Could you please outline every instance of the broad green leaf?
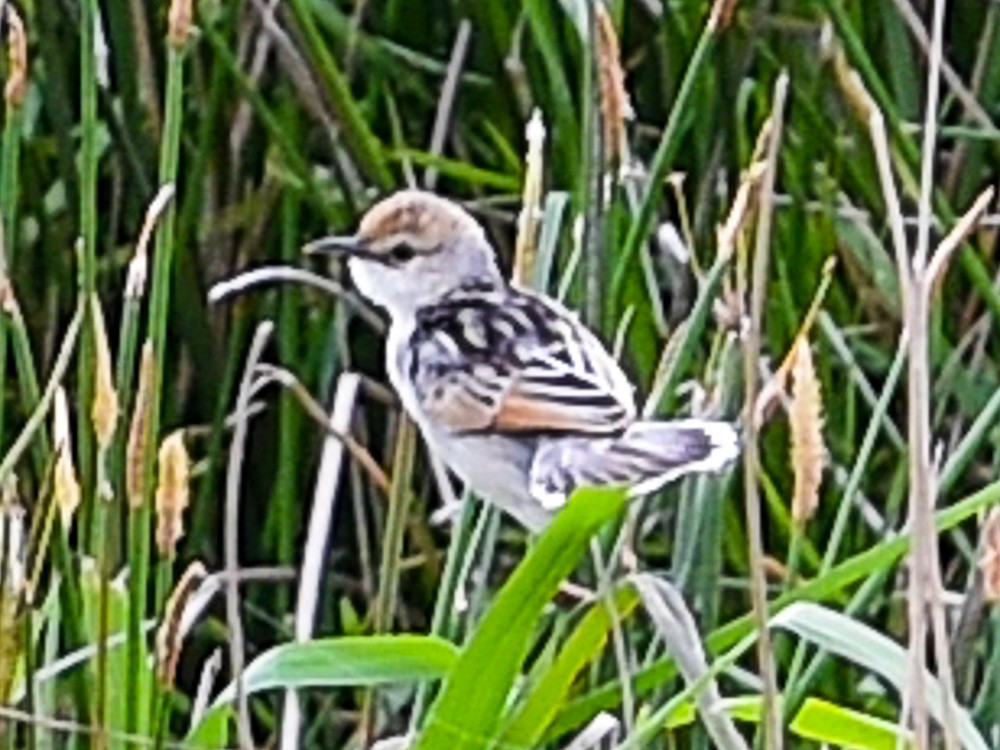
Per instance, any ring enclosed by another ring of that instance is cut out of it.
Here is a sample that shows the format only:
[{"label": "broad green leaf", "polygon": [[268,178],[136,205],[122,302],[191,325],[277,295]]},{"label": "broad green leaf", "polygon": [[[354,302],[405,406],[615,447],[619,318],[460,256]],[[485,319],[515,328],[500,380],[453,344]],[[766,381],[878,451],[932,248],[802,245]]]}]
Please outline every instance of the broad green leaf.
[{"label": "broad green leaf", "polygon": [[[372,686],[378,684],[412,682],[439,678],[447,674],[455,662],[457,650],[451,643],[434,636],[408,635],[376,635],[327,638],[301,643],[284,644],[271,649],[255,659],[243,673],[243,686],[246,694],[281,688]],[[189,737],[215,737],[207,725],[215,725],[232,712],[229,705],[235,698],[235,686],[231,684],[220,695],[198,725],[193,727]]]},{"label": "broad green leaf", "polygon": [[[567,639],[554,662],[550,665],[513,716],[502,736],[502,744],[532,747],[538,744],[544,732],[563,703],[567,693],[579,671],[597,657],[603,648],[612,625],[611,617],[605,602],[599,601],[594,603]],[[639,599],[633,588],[627,587],[618,591],[614,601],[620,618],[627,616],[636,606]]]},{"label": "broad green leaf", "polygon": [[[454,664],[457,650],[451,643],[433,636],[409,635],[376,635],[326,638],[300,643],[290,643],[274,647],[255,659],[244,671],[243,679],[244,689],[248,694],[278,688],[369,686],[387,683],[420,681],[444,676]],[[230,684],[216,700],[215,706],[230,702],[235,698],[235,685]]]},{"label": "broad green leaf", "polygon": [[511,687],[524,662],[542,609],[555,593],[560,582],[573,571],[586,551],[591,537],[607,522],[620,512],[625,502],[624,491],[585,489],[576,492],[565,509],[561,511],[500,591],[462,652],[430,714],[426,728],[416,744],[417,750],[458,750],[481,747],[495,737]]},{"label": "broad green leaf", "polygon": [[[808,698],[791,724],[790,729],[797,736],[835,746],[860,750],[895,750],[899,736],[899,730],[896,724],[819,699]],[[907,741],[906,748],[911,745]]]},{"label": "broad green leaf", "polygon": [[[908,674],[908,654],[902,646],[869,626],[841,613],[815,604],[800,602],[790,606],[772,618],[770,625],[788,630],[824,649],[875,672],[893,684],[902,696],[906,689]],[[989,750],[964,707],[955,706],[955,716],[959,737],[964,747],[971,750]],[[942,721],[944,713],[943,693],[939,681],[926,671],[924,677],[929,710],[938,722]]]}]

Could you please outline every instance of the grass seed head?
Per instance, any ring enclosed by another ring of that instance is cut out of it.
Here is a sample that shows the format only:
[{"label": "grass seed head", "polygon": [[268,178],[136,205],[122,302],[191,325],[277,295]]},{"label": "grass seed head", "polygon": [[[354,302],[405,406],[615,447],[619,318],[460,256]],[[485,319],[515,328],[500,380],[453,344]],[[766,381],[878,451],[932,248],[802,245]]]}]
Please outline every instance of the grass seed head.
[{"label": "grass seed head", "polygon": [[625,86],[625,76],[621,62],[619,41],[612,19],[603,2],[597,2],[594,6],[597,35],[598,72],[601,92],[604,156],[609,165],[617,165],[624,159],[627,147],[625,121],[633,117],[633,111],[630,99]]},{"label": "grass seed head", "polygon": [[145,458],[150,437],[148,434],[153,400],[154,356],[151,343],[147,340],[142,349],[138,386],[126,451],[126,490],[130,507],[134,509],[141,507],[145,498],[144,472]]},{"label": "grass seed head", "polygon": [[192,0],[172,0],[168,15],[168,42],[174,50],[182,50],[186,45],[191,34],[193,21]]},{"label": "grass seed head", "polygon": [[791,443],[791,453],[794,475],[794,491],[792,505],[793,520],[798,524],[803,524],[813,516],[818,505],[822,475],[826,460],[826,450],[822,433],[824,424],[820,384],[815,371],[810,346],[807,339],[801,336],[795,342],[791,370],[792,379],[791,402],[789,408]]},{"label": "grass seed head", "polygon": [[187,568],[168,599],[165,605],[163,618],[156,639],[156,675],[161,686],[168,691],[174,687],[177,666],[182,648],[185,633],[181,630],[181,623],[186,605],[207,576],[203,563],[194,560]]},{"label": "grass seed head", "polygon": [[120,413],[119,401],[114,382],[112,358],[105,323],[99,302],[95,296],[91,298],[92,308],[92,318],[94,326],[96,354],[95,392],[91,415],[94,429],[99,447],[103,450],[107,450],[115,433]]},{"label": "grass seed head", "polygon": [[163,441],[158,454],[159,478],[156,494],[156,507],[157,519],[156,542],[159,553],[165,558],[172,559],[176,554],[177,543],[183,535],[183,513],[189,503],[189,491],[190,459],[183,440],[183,432],[179,430],[172,433]]},{"label": "grass seed head", "polygon": [[22,19],[12,4],[7,4],[8,42],[8,75],[5,87],[5,98],[8,108],[14,109],[18,108],[23,104],[27,89],[28,81],[28,57],[26,32]]}]

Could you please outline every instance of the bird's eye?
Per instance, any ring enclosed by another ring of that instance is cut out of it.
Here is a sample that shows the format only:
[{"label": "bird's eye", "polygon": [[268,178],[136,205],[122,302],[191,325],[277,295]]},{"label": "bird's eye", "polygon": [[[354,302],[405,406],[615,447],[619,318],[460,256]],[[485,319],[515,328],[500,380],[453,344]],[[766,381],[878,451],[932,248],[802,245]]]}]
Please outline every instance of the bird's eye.
[{"label": "bird's eye", "polygon": [[415,255],[415,250],[409,245],[404,243],[396,246],[390,251],[390,255],[393,261],[399,263],[404,263],[412,259]]}]

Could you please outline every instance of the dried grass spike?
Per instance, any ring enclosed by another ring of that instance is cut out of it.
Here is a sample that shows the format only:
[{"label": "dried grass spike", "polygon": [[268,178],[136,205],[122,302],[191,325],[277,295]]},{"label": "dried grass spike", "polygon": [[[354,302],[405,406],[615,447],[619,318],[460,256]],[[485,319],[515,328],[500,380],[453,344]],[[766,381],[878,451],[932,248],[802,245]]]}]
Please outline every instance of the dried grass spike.
[{"label": "dried grass spike", "polygon": [[60,386],[56,391],[53,409],[53,434],[55,443],[56,459],[53,482],[54,499],[59,510],[63,528],[68,531],[74,515],[81,501],[81,492],[73,460],[70,426],[67,397],[64,389]]},{"label": "dried grass spike", "polygon": [[813,516],[818,505],[822,475],[827,455],[822,433],[823,425],[822,400],[819,381],[815,372],[810,345],[805,337],[799,336],[794,346],[791,371],[792,378],[791,403],[789,407],[791,442],[791,456],[794,474],[794,491],[792,503],[792,516],[796,524],[803,524]]},{"label": "dried grass spike", "polygon": [[135,509],[141,507],[145,499],[144,472],[145,458],[150,438],[148,431],[150,423],[152,403],[154,371],[154,356],[151,343],[147,340],[142,349],[138,387],[126,451],[126,491],[130,508]]},{"label": "dried grass spike", "polygon": [[603,2],[597,2],[594,6],[597,36],[598,73],[600,83],[604,150],[607,163],[613,166],[618,164],[625,158],[627,144],[625,126],[625,121],[632,118],[634,113],[625,86],[625,77],[621,62],[619,41],[613,22]]},{"label": "dried grass spike", "polygon": [[91,415],[95,433],[99,447],[103,450],[107,450],[116,430],[120,412],[118,397],[114,383],[112,358],[104,319],[99,302],[95,295],[91,300],[96,349],[95,384],[94,398]]},{"label": "dried grass spike", "polygon": [[989,514],[984,522],[981,534],[981,548],[979,566],[983,576],[983,585],[984,599],[993,604],[1000,604],[1000,507],[994,507]]},{"label": "dried grass spike", "polygon": [[19,108],[23,103],[26,94],[28,82],[28,57],[26,32],[22,19],[12,4],[7,4],[8,42],[8,75],[5,87],[5,100],[9,108]]},{"label": "dried grass spike", "polygon": [[183,535],[183,513],[189,503],[190,459],[184,443],[182,430],[178,430],[170,434],[162,443],[158,454],[159,478],[156,494],[157,525],[156,536],[157,548],[161,556],[170,559],[176,555],[177,544]]},{"label": "dried grass spike", "polygon": [[166,603],[163,617],[156,639],[156,673],[158,682],[166,690],[171,690],[174,686],[177,666],[182,648],[184,635],[181,629],[181,624],[185,608],[188,602],[208,575],[202,562],[195,561],[190,564],[181,577]]},{"label": "dried grass spike", "polygon": [[857,71],[851,67],[843,48],[835,41],[832,32],[824,29],[825,44],[828,48],[827,53],[831,61],[835,76],[847,103],[854,113],[863,122],[868,122],[872,116],[881,117],[881,112]]},{"label": "dried grass spike", "polygon": [[186,45],[192,31],[192,0],[171,0],[168,16],[168,41],[172,48],[177,51],[182,50]]},{"label": "dried grass spike", "polygon": [[513,282],[518,285],[529,285],[535,264],[538,232],[541,218],[544,168],[543,153],[546,132],[540,111],[535,109],[526,127],[525,134],[527,143],[526,164],[526,171],[522,197],[522,208],[518,221],[518,231],[515,248],[515,256],[513,272]]}]

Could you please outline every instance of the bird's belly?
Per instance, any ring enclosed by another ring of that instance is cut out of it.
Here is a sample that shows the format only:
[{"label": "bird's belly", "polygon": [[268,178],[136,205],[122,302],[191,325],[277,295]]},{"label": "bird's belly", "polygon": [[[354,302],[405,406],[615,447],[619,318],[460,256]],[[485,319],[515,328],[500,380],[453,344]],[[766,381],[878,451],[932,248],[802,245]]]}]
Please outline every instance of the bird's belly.
[{"label": "bird's belly", "polygon": [[537,531],[545,526],[551,516],[529,492],[530,467],[536,450],[536,442],[530,438],[521,439],[495,435],[468,434],[458,435],[440,427],[429,420],[414,398],[408,398],[400,390],[400,396],[407,411],[417,424],[430,449],[474,492],[485,500],[499,506],[529,528]]},{"label": "bird's belly", "polygon": [[449,467],[466,483],[469,488],[484,499],[497,505],[514,516],[523,524],[534,530],[539,530],[548,522],[549,515],[529,491],[529,472],[536,447],[533,440],[512,438],[496,435],[456,435],[424,423],[422,430],[427,441]]},{"label": "bird's belly", "polygon": [[[487,501],[496,504],[532,530],[539,530],[545,526],[551,516],[529,492],[530,467],[537,447],[537,440],[529,437],[523,438],[491,434],[457,434],[439,426],[426,414],[409,379],[402,374],[400,356],[388,356],[387,374],[405,409],[418,426],[426,442],[448,467],[465,482],[470,489]],[[390,333],[389,352],[399,352],[399,342],[405,340],[405,332]]]}]

